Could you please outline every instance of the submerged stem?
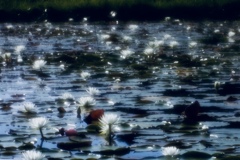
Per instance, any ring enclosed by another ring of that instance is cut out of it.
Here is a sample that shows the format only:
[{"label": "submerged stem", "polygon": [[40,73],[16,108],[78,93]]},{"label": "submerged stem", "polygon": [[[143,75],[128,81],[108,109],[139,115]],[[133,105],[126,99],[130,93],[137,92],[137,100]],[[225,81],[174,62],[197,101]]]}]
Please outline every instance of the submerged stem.
[{"label": "submerged stem", "polygon": [[112,127],[110,123],[109,125],[109,129],[108,138],[109,144],[111,147],[112,143]]},{"label": "submerged stem", "polygon": [[45,138],[42,131],[42,128],[39,128],[40,133],[41,135],[41,139],[44,140]]}]

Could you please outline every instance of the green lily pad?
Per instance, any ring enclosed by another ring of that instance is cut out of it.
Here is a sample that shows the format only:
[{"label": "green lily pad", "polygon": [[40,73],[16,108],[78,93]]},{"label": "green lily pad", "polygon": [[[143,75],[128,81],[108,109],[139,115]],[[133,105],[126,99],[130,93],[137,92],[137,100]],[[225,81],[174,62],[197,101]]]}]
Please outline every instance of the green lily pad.
[{"label": "green lily pad", "polygon": [[79,148],[84,147],[91,146],[91,141],[85,141],[81,142],[63,142],[57,143],[57,147],[64,150],[75,150]]},{"label": "green lily pad", "polygon": [[210,154],[202,152],[196,151],[189,151],[187,152],[183,154],[182,153],[182,157],[187,159],[188,158],[196,158],[197,156],[197,159],[207,159],[212,157]]}]

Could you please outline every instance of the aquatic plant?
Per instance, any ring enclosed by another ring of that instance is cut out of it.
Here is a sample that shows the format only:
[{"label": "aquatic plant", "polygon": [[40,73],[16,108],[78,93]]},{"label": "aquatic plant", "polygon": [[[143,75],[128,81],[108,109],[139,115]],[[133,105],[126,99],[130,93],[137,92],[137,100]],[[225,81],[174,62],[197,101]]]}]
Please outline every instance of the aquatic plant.
[{"label": "aquatic plant", "polygon": [[20,54],[25,48],[25,46],[23,45],[19,45],[15,47],[15,52],[16,54]]},{"label": "aquatic plant", "polygon": [[96,103],[95,99],[92,97],[81,97],[81,99],[80,97],[78,101],[79,105],[80,106],[84,106],[86,108],[93,107]]},{"label": "aquatic plant", "polygon": [[79,98],[79,100],[77,101],[79,105],[78,104],[77,114],[79,118],[81,114],[83,114],[88,111],[96,104],[96,100],[92,97],[86,96],[88,97],[83,97]]},{"label": "aquatic plant", "polygon": [[145,47],[144,53],[145,55],[149,55],[154,54],[154,48],[148,47],[146,49]]},{"label": "aquatic plant", "polygon": [[44,117],[36,117],[38,118],[33,118],[29,120],[29,121],[31,128],[35,129],[39,129],[41,136],[42,140],[45,139],[44,134],[43,136],[42,128],[46,127],[46,126],[48,123],[48,119]]},{"label": "aquatic plant", "polygon": [[210,128],[206,125],[204,125],[200,128],[204,131],[205,131],[209,129]]},{"label": "aquatic plant", "polygon": [[39,151],[33,150],[29,150],[22,153],[22,155],[24,160],[41,160],[46,156],[44,155]]},{"label": "aquatic plant", "polygon": [[20,109],[20,112],[34,114],[32,113],[36,113],[36,108],[34,103],[30,102],[24,102],[23,104],[23,108]]},{"label": "aquatic plant", "polygon": [[40,60],[35,60],[32,66],[33,69],[36,70],[42,70],[42,67],[43,69],[46,64],[46,61],[39,59]]},{"label": "aquatic plant", "polygon": [[83,71],[83,73],[82,71],[80,75],[83,80],[86,80],[92,75],[88,72]]},{"label": "aquatic plant", "polygon": [[88,87],[86,90],[88,94],[89,93],[92,97],[93,96],[100,94],[100,91],[96,88],[92,87]]},{"label": "aquatic plant", "polygon": [[124,60],[125,59],[133,54],[134,52],[129,49],[125,49],[127,50],[122,50],[121,52],[121,56]]},{"label": "aquatic plant", "polygon": [[192,40],[189,44],[189,47],[192,48],[196,47],[197,46],[197,42],[193,41]]},{"label": "aquatic plant", "polygon": [[110,146],[112,143],[113,134],[114,126],[115,125],[117,124],[119,120],[119,116],[117,114],[111,113],[104,113],[104,114],[99,120],[101,129],[100,133],[101,131],[101,134],[106,135],[107,138]]},{"label": "aquatic plant", "polygon": [[67,92],[63,93],[60,97],[60,99],[67,100],[73,100],[74,98],[74,96],[70,93]]},{"label": "aquatic plant", "polygon": [[169,46],[172,48],[174,48],[180,44],[176,41],[170,41]]},{"label": "aquatic plant", "polygon": [[162,154],[165,156],[173,156],[171,157],[178,155],[179,153],[179,149],[175,148],[177,147],[171,146],[169,147],[162,147]]}]

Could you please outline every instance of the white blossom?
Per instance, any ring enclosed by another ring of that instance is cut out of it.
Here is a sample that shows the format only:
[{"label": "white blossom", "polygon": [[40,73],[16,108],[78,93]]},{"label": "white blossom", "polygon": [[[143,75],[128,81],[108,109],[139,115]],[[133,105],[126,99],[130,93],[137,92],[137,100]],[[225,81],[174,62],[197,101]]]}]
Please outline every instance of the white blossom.
[{"label": "white blossom", "polygon": [[189,44],[189,47],[192,48],[197,46],[197,42],[193,41],[192,40]]},{"label": "white blossom", "polygon": [[169,44],[170,47],[173,48],[179,45],[180,44],[176,41],[171,41]]},{"label": "white blossom", "polygon": [[[100,121],[101,133],[102,134],[109,134],[109,130],[113,131],[112,130],[114,129],[114,125],[116,125],[117,124],[119,120],[119,116],[116,114],[110,113],[106,113],[98,120]],[[109,128],[110,127],[112,128]]]},{"label": "white blossom", "polygon": [[46,62],[47,61],[41,60],[35,60],[32,66],[34,70],[40,70],[45,66]]},{"label": "white blossom", "polygon": [[126,50],[122,50],[121,53],[121,57],[124,59],[128,57],[134,53],[134,52],[128,49]]},{"label": "white blossom", "polygon": [[150,47],[148,47],[144,50],[144,54],[149,55],[153,54],[154,53],[154,49]]},{"label": "white blossom", "polygon": [[40,117],[36,118],[33,118],[29,120],[31,128],[36,129],[40,129],[44,127],[48,124],[48,119],[44,117]]},{"label": "white blossom", "polygon": [[74,99],[73,95],[71,93],[65,92],[67,93],[63,93],[60,97],[60,99],[64,99],[65,100],[70,99]]},{"label": "white blossom", "polygon": [[79,98],[78,102],[80,106],[89,107],[91,107],[95,105],[96,103],[95,99],[91,97],[83,97]]},{"label": "white blossom", "polygon": [[24,160],[42,160],[45,156],[39,151],[33,150],[29,150],[27,151],[26,151],[22,153],[23,159]]},{"label": "white blossom", "polygon": [[101,92],[96,88],[92,87],[89,87],[85,90],[92,96],[97,95]]},{"label": "white blossom", "polygon": [[228,32],[228,37],[233,37],[235,34],[235,32],[231,31]]},{"label": "white blossom", "polygon": [[23,108],[19,110],[22,112],[25,113],[36,113],[36,108],[34,103],[30,102],[24,102],[23,104]]},{"label": "white blossom", "polygon": [[88,72],[82,71],[84,72],[80,72],[82,73],[80,74],[82,79],[86,80],[92,75]]},{"label": "white blossom", "polygon": [[23,51],[25,48],[25,46],[21,45],[15,47],[15,52],[18,54],[20,54],[22,50]]},{"label": "white blossom", "polygon": [[132,31],[136,30],[136,28],[137,30],[139,26],[134,24],[130,24],[128,28]]},{"label": "white blossom", "polygon": [[175,148],[177,147],[172,146],[170,147],[162,147],[162,154],[165,156],[174,156],[179,154],[179,149]]}]

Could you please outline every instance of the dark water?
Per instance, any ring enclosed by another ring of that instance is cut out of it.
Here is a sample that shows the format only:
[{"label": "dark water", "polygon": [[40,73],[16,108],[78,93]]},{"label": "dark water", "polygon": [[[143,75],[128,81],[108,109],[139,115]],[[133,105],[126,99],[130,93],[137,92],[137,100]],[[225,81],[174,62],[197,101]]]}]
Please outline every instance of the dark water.
[{"label": "dark water", "polygon": [[[239,22],[185,22],[173,20],[154,23],[103,24],[95,23],[67,23],[53,24],[48,22],[36,24],[0,24],[1,74],[1,90],[0,131],[1,159],[22,159],[22,151],[36,148],[49,158],[69,159],[74,158],[85,159],[89,158],[98,159],[165,159],[161,151],[161,147],[174,146],[180,150],[180,154],[171,159],[194,159],[198,157],[202,159],[231,159],[231,156],[238,156],[240,151],[239,146],[239,93],[238,89],[239,77]],[[102,109],[107,113],[117,113],[120,117],[119,129],[115,134],[114,143],[110,147],[104,137],[98,133],[89,131],[89,125],[76,116],[79,97],[88,96],[87,87],[94,87],[100,90],[101,94],[95,97],[96,103],[93,109]],[[69,138],[56,133],[53,128],[67,128],[74,125],[78,132],[84,134],[91,145],[75,149],[70,153],[57,147],[58,143],[76,141],[82,143],[81,137]],[[29,119],[43,116],[49,119],[49,124],[43,129],[44,135],[49,138],[41,143],[41,137],[39,131],[30,128]],[[184,119],[181,114],[193,101],[198,101],[201,107],[198,119],[190,122]],[[37,114],[26,114],[19,112],[23,106],[23,102],[33,102],[36,106]],[[32,68],[32,63],[38,59],[44,59],[47,63],[41,71],[37,71]],[[234,87],[229,90],[221,86],[218,92],[214,87],[214,81],[233,83]],[[74,100],[64,100],[60,97],[65,93],[73,94]],[[81,72],[87,72],[92,75],[85,81],[81,76]],[[58,111],[58,107],[64,107],[67,112],[61,115]],[[124,152],[113,152],[117,149],[123,149]],[[229,97],[237,99],[231,101]],[[30,142],[34,144],[26,147]]]}]

